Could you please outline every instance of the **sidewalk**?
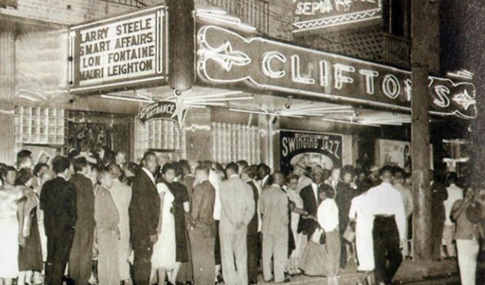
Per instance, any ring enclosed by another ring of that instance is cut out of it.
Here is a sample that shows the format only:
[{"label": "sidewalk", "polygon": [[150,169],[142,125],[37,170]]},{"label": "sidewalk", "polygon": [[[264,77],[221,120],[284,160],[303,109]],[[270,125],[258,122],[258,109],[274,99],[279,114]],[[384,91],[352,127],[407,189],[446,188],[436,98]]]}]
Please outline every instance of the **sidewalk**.
[{"label": "sidewalk", "polygon": [[[458,274],[457,260],[449,260],[433,262],[416,262],[409,260],[405,260],[402,264],[395,278],[395,283],[402,283],[416,281],[421,281],[429,278],[454,275]],[[355,285],[359,274],[357,271],[357,265],[352,261],[341,274],[340,281],[340,285]],[[318,277],[298,276],[296,277],[292,277],[290,283],[283,283],[293,285],[299,284],[312,285],[320,285],[325,284],[325,277]],[[258,284],[275,284],[273,283],[265,283],[262,279],[261,275]],[[485,268],[484,264],[478,267]]]}]

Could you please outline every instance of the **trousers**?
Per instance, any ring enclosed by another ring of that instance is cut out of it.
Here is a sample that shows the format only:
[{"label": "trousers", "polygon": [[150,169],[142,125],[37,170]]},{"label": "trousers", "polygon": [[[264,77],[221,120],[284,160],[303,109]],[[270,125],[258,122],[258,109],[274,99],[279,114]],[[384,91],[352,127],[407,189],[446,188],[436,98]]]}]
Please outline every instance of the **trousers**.
[{"label": "trousers", "polygon": [[46,276],[45,285],[62,285],[63,281],[63,277],[65,272],[66,266],[69,259],[70,252],[74,237],[74,229],[65,229],[61,235],[49,235],[47,243],[48,251],[47,257],[46,272]]},{"label": "trousers", "polygon": [[226,285],[248,285],[247,260],[247,242],[246,231],[241,233],[236,233],[232,234],[228,233],[220,233],[222,267],[224,279]]},{"label": "trousers", "polygon": [[476,279],[477,257],[479,250],[479,244],[476,239],[468,240],[464,240],[458,239],[456,240],[458,252],[458,262],[460,271],[461,285],[475,285]]},{"label": "trousers", "polygon": [[378,285],[381,281],[386,284],[391,284],[392,280],[400,266],[403,259],[400,247],[400,239],[398,229],[394,217],[375,217],[373,231],[375,266],[375,272],[376,282]]},{"label": "trousers", "polygon": [[287,264],[288,258],[288,234],[275,235],[267,234],[263,234],[263,276],[265,281],[268,281],[272,279],[271,260],[273,256],[274,263],[274,280],[276,283],[283,282],[285,278],[284,272]]},{"label": "trousers", "polygon": [[99,285],[119,285],[121,280],[120,276],[119,267],[119,242],[118,235],[116,231],[109,230],[99,231],[97,236],[99,253],[98,258],[98,271]]},{"label": "trousers", "polygon": [[191,255],[193,274],[193,279],[196,284],[213,284],[216,276],[214,271],[215,265],[215,257],[213,247],[214,249],[215,238],[207,235],[199,229],[196,228],[189,231]]},{"label": "trousers", "polygon": [[455,230],[455,226],[453,225],[445,225],[444,228],[443,236],[443,240],[445,241],[446,248],[446,252],[448,256],[449,257],[456,257],[456,253],[455,246],[453,243],[453,237]]},{"label": "trousers", "polygon": [[248,277],[249,281],[253,283],[257,283],[258,277],[259,244],[259,233],[254,233],[256,234],[248,234],[247,237],[247,241],[248,263]]},{"label": "trousers", "polygon": [[92,272],[93,256],[94,228],[95,227],[77,227],[75,233],[72,246],[70,253],[69,260],[69,277],[73,280],[75,284],[87,284]]},{"label": "trousers", "polygon": [[146,239],[133,239],[134,260],[133,264],[134,276],[134,281],[136,285],[148,285],[150,280],[151,268],[151,259],[153,251],[153,245],[148,238]]}]

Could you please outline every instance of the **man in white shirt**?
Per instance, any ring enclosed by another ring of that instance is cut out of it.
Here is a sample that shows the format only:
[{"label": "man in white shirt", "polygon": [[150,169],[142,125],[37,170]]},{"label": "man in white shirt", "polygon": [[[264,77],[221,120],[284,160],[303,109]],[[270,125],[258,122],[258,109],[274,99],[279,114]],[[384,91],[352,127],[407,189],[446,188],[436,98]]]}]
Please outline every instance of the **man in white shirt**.
[{"label": "man in white shirt", "polygon": [[443,238],[445,242],[447,255],[448,258],[456,258],[456,253],[455,246],[453,243],[453,238],[455,230],[455,223],[451,219],[451,213],[454,203],[459,200],[463,199],[463,189],[462,189],[456,185],[458,178],[456,173],[450,173],[448,177],[448,182],[449,186],[447,187],[448,197],[444,202],[445,210],[445,218],[444,227]]},{"label": "man in white shirt", "polygon": [[402,255],[399,244],[405,240],[405,234],[406,220],[404,207],[400,192],[391,185],[393,178],[393,172],[391,166],[382,167],[381,174],[382,183],[378,186],[372,188],[367,192],[367,196],[369,203],[372,207],[369,212],[375,216],[373,232],[375,264],[375,275],[377,284],[391,284],[394,276],[402,263]]},{"label": "man in white shirt", "polygon": [[412,213],[414,209],[413,196],[411,190],[403,186],[405,180],[404,175],[404,170],[400,168],[394,171],[394,183],[393,185],[395,189],[399,191],[402,197],[403,204],[406,217],[405,236],[405,240],[404,242],[402,252],[405,258],[410,254],[409,250],[408,235],[408,227],[410,218]]}]

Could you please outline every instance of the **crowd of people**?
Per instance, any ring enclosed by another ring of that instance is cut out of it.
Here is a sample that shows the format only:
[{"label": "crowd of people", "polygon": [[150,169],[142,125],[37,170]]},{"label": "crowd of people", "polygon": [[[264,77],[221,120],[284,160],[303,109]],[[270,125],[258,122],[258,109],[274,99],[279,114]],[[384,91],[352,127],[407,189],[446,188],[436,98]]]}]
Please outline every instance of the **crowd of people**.
[{"label": "crowd of people", "polygon": [[[411,217],[414,211],[410,177],[401,168],[388,166],[365,169],[346,166],[328,169],[296,163],[290,173],[272,171],[266,164],[250,165],[242,160],[224,165],[210,161],[172,161],[167,157],[147,151],[139,165],[126,160],[126,153],[104,150],[81,152],[74,149],[65,156],[56,156],[50,164],[40,163],[34,165],[31,152],[24,150],[18,153],[16,167],[0,164],[0,285],[23,284],[87,284],[114,285],[192,284],[203,285],[222,283],[229,285],[257,284],[260,271],[265,282],[286,283],[296,275],[326,276],[327,284],[338,284],[341,271],[351,262],[357,263],[360,274],[357,284],[390,284],[404,258],[413,258]],[[431,181],[432,211],[433,256],[437,259],[458,257],[463,285],[474,284],[482,221],[481,205],[485,205],[485,189],[474,187],[459,188],[456,174],[449,174],[447,187],[438,181]]]}]

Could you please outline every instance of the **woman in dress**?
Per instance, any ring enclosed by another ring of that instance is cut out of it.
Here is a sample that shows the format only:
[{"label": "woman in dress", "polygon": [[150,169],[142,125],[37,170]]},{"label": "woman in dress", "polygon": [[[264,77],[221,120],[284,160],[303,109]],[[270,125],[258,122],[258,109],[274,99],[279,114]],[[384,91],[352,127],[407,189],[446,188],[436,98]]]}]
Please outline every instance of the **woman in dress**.
[{"label": "woman in dress", "polygon": [[338,208],[334,200],[335,192],[333,188],[328,184],[324,184],[319,190],[319,197],[321,202],[318,208],[317,216],[316,220],[320,227],[324,231],[326,240],[325,244],[316,243],[313,238],[308,243],[300,263],[300,268],[304,271],[306,275],[315,276],[327,276],[327,285],[338,285],[338,276],[340,269],[340,251],[341,253],[339,230],[339,223]]},{"label": "woman in dress", "polygon": [[176,284],[177,277],[181,267],[181,264],[189,262],[188,245],[188,237],[186,223],[186,217],[190,212],[190,199],[187,188],[183,184],[179,182],[182,178],[182,169],[177,163],[173,163],[172,166],[175,170],[175,178],[172,183],[168,183],[169,189],[174,197],[173,207],[174,211],[173,211],[175,222],[176,250],[176,266],[169,281],[173,284]]},{"label": "woman in dress", "polygon": [[18,260],[20,274],[19,272],[18,284],[31,283],[33,273],[35,273],[35,283],[37,284],[41,282],[41,274],[43,267],[42,250],[37,218],[37,209],[39,206],[39,201],[35,192],[30,188],[32,185],[34,177],[26,168],[19,170],[16,180],[16,185],[20,191],[22,191],[24,196],[21,200],[18,206],[19,225],[20,235],[20,244]]},{"label": "woman in dress", "polygon": [[[18,207],[18,202],[23,196],[23,192],[16,188],[12,187],[7,190],[4,186],[0,190],[0,260],[0,284],[5,285],[12,285],[13,279],[17,277],[19,272],[18,262],[19,242],[19,223],[17,215]],[[4,178],[5,185],[7,185],[7,179],[8,174],[6,172]],[[12,175],[16,175],[15,170]]]},{"label": "woman in dress", "polygon": [[[157,177],[157,188],[161,201],[160,219],[158,229],[158,239],[153,248],[153,252],[151,260],[152,268],[152,281],[157,273],[158,277],[158,284],[160,285],[164,284],[166,277],[168,271],[171,277],[172,270],[175,269],[176,263],[176,247],[175,224],[175,219],[173,213],[173,203],[175,198],[167,185],[172,183],[175,177],[175,170],[171,164],[165,164],[162,169],[162,177]],[[170,281],[169,284],[173,284]]]},{"label": "woman in dress", "polygon": [[374,216],[369,211],[373,206],[366,200],[366,191],[352,200],[349,216],[350,222],[350,226],[355,232],[356,238],[355,242],[358,262],[358,271],[363,272],[358,281],[357,284],[365,284],[366,278],[371,285],[373,280],[369,280],[373,271],[375,269],[374,256],[373,228],[374,222]]}]

